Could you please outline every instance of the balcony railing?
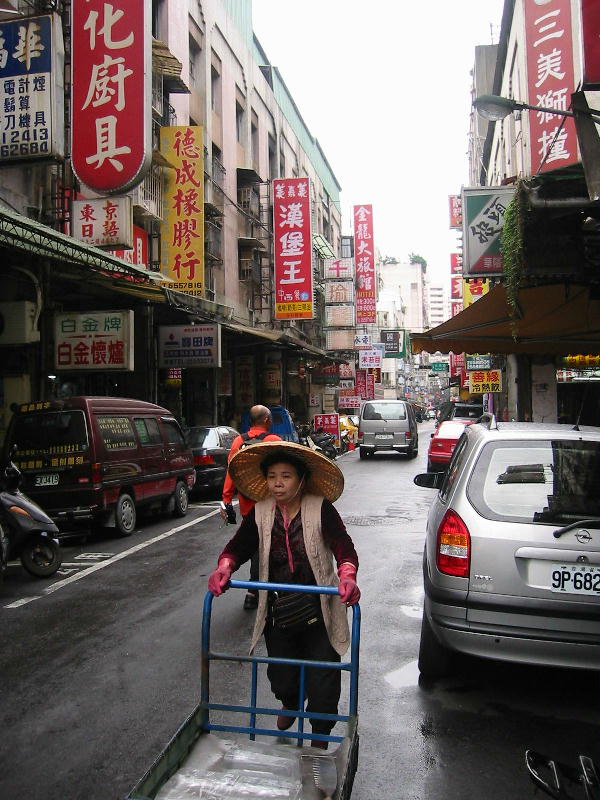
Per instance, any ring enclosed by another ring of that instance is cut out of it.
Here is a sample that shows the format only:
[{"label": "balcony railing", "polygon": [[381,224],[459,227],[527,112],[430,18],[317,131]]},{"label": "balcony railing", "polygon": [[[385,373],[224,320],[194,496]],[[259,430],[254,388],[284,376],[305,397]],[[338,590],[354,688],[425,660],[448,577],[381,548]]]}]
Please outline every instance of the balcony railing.
[{"label": "balcony railing", "polygon": [[131,193],[133,205],[139,209],[144,216],[151,216],[159,220],[163,217],[163,191],[162,168],[154,165],[153,164],[145,178]]}]

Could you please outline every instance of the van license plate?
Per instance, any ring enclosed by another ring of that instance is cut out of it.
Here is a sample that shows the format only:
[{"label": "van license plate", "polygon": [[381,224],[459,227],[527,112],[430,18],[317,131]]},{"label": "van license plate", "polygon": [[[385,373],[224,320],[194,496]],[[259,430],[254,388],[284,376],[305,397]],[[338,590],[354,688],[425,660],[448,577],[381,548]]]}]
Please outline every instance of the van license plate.
[{"label": "van license plate", "polygon": [[393,434],[376,434],[375,438],[378,440],[392,440],[393,438]]},{"label": "van license plate", "polygon": [[35,486],[47,486],[58,485],[59,481],[59,474],[46,474],[44,475],[37,475],[35,478]]},{"label": "van license plate", "polygon": [[600,567],[595,565],[575,564],[569,564],[567,565],[554,563],[550,568],[550,588],[552,592],[589,595],[600,595]]}]

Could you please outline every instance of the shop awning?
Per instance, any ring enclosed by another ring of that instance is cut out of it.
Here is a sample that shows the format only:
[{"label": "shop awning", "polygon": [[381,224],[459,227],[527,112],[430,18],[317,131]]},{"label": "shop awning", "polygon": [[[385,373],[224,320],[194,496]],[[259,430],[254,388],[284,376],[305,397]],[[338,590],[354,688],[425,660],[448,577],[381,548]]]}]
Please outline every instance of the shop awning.
[{"label": "shop awning", "polygon": [[591,354],[600,352],[600,311],[598,298],[589,286],[569,285],[560,283],[521,289],[518,294],[518,310],[516,319],[512,321],[504,285],[497,286],[475,303],[443,324],[424,333],[411,335],[413,352],[469,352],[509,354],[544,354],[567,355],[572,353]]},{"label": "shop awning", "polygon": [[153,284],[165,279],[158,273],[151,272],[141,267],[116,257],[105,251],[87,244],[22,215],[2,208],[0,212],[0,246],[62,262],[90,268],[95,271],[120,277],[137,280]]}]

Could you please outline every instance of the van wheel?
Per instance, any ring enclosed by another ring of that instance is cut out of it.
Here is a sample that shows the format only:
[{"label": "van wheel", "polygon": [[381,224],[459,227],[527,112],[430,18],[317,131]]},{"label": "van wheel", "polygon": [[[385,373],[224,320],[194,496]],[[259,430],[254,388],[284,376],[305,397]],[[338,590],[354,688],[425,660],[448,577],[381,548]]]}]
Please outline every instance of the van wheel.
[{"label": "van wheel", "polygon": [[135,529],[136,523],[136,509],[134,499],[127,493],[122,493],[119,497],[115,507],[115,526],[119,535],[123,537],[130,536]]},{"label": "van wheel", "polygon": [[418,455],[418,448],[413,448],[407,454],[409,459],[413,459],[417,457]]},{"label": "van wheel", "polygon": [[175,517],[184,517],[187,513],[189,504],[188,489],[186,485],[183,481],[178,481],[174,493],[174,506],[173,513]]},{"label": "van wheel", "polygon": [[367,450],[365,448],[361,447],[359,449],[359,456],[361,460],[363,460],[367,458],[369,454]]},{"label": "van wheel", "polygon": [[423,611],[420,641],[418,661],[418,668],[422,676],[433,679],[446,677],[452,673],[453,659],[453,653],[442,645],[440,643],[433,632],[425,611]]}]

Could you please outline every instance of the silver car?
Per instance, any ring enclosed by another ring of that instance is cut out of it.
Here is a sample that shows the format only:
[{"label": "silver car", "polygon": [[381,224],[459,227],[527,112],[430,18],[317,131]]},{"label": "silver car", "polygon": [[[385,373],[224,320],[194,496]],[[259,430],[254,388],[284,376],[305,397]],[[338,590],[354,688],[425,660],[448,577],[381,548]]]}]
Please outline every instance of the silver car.
[{"label": "silver car", "polygon": [[458,443],[446,474],[417,474],[416,485],[439,489],[429,512],[424,557],[424,604],[418,665],[422,676],[441,677],[451,673],[455,651],[505,661],[588,669],[600,669],[600,428],[531,423],[497,423],[492,416],[485,423],[467,426]]}]

